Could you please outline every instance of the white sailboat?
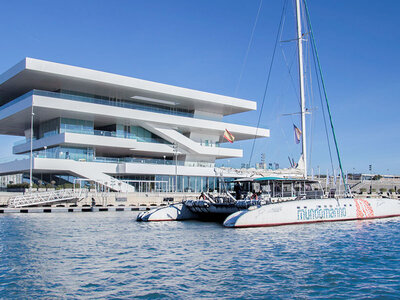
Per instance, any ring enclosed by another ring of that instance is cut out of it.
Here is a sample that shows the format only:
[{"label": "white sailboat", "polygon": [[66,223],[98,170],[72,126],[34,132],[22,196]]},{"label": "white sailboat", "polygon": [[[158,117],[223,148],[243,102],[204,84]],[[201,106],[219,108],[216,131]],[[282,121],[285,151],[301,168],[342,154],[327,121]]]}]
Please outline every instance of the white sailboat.
[{"label": "white sailboat", "polygon": [[[297,32],[301,110],[302,154],[295,171],[303,170],[303,178],[289,178],[280,174],[275,174],[269,177],[249,178],[250,185],[254,183],[261,185],[261,194],[256,198],[248,197],[243,200],[237,200],[228,192],[223,196],[213,197],[207,194],[202,194],[200,199],[186,200],[181,203],[151,210],[138,215],[137,220],[146,222],[157,221],[178,221],[198,218],[224,221],[224,227],[247,227],[270,226],[305,223],[354,220],[361,219],[382,218],[400,216],[400,201],[393,199],[358,199],[352,198],[346,184],[347,197],[337,198],[325,198],[322,187],[315,190],[313,186],[318,182],[307,179],[307,167],[306,112],[304,81],[303,60],[303,36],[301,22],[301,0],[296,0]],[[338,154],[339,164],[341,169],[341,162]],[[242,181],[247,179],[236,180]]]},{"label": "white sailboat", "polygon": [[[325,198],[289,201],[270,204],[247,210],[234,213],[227,217],[223,224],[227,227],[239,228],[248,227],[257,227],[309,223],[321,222],[344,221],[366,219],[384,218],[400,216],[400,201],[395,199],[377,198],[358,199],[352,197],[345,182],[344,184],[348,197],[338,198]],[[306,114],[304,88],[303,53],[303,38],[301,16],[301,8],[302,0],[296,0],[297,37],[298,49],[300,91],[301,107],[302,147],[302,158],[304,162],[304,178],[307,179],[307,165],[306,122],[305,118]],[[342,170],[339,154],[338,156],[339,165]],[[336,147],[337,147],[335,135],[334,135]]]}]

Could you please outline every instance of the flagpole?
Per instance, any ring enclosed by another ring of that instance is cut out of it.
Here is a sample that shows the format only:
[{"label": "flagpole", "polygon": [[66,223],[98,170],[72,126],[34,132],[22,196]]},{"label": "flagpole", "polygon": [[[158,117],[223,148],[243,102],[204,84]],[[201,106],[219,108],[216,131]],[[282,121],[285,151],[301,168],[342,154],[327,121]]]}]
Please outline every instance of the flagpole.
[{"label": "flagpole", "polygon": [[29,186],[29,192],[32,192],[33,182],[32,178],[33,176],[33,120],[34,116],[33,107],[33,103],[32,101],[31,117],[31,121],[30,140],[30,167]]}]

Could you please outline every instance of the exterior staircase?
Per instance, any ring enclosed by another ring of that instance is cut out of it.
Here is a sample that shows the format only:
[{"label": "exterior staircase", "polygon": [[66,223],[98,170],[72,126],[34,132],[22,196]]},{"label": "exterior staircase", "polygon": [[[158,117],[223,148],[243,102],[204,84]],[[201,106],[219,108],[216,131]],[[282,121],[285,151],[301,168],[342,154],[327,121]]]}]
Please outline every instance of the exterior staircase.
[{"label": "exterior staircase", "polygon": [[[59,159],[47,159],[35,158],[34,163],[35,168],[42,169],[48,169],[51,161],[51,166],[52,170],[57,170],[61,173],[65,172],[74,174],[81,179],[85,178],[89,181],[95,182],[114,191],[121,192],[135,192],[135,188],[131,185],[106,174],[107,171],[111,173],[116,173],[116,165],[110,164],[106,164],[98,162],[82,162],[73,160]],[[109,169],[104,169],[105,167],[109,167]],[[111,167],[108,165],[113,165]]]},{"label": "exterior staircase", "polygon": [[102,172],[98,171],[93,168],[83,168],[82,166],[76,167],[76,161],[74,165],[73,163],[69,169],[80,176],[96,182],[115,191],[120,192],[133,192],[135,191],[134,187],[125,182],[124,182],[106,174]]}]

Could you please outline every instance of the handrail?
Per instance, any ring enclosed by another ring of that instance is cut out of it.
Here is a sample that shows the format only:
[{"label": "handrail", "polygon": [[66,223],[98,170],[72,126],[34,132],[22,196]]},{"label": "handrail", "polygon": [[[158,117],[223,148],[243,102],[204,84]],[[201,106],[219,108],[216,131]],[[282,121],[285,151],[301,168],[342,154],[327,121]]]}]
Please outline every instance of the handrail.
[{"label": "handrail", "polygon": [[63,201],[67,201],[75,199],[80,199],[81,197],[82,191],[77,192],[74,190],[59,190],[61,191],[42,192],[32,193],[27,193],[22,195],[18,195],[10,198],[8,202],[8,206],[13,207],[20,207],[36,205],[45,204],[55,202]]}]

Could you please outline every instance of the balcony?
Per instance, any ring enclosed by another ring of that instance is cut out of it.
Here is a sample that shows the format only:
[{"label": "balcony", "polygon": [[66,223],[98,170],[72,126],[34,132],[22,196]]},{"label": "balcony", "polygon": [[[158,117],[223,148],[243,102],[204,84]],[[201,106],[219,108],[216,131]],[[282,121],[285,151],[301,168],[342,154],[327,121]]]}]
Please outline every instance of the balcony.
[{"label": "balcony", "polygon": [[[73,133],[88,135],[93,135],[97,136],[110,137],[127,139],[132,140],[139,142],[148,143],[169,144],[171,144],[166,141],[160,138],[140,137],[130,134],[124,134],[124,136],[118,136],[116,132],[114,131],[94,130],[90,132],[82,130],[75,130],[63,129],[62,133],[54,132],[51,134],[45,135],[47,136],[40,139],[33,138],[33,141],[39,141],[42,139],[47,137],[59,135],[63,133]],[[13,146],[17,146],[29,143],[31,139],[23,139],[17,141],[13,143]]]},{"label": "balcony", "polygon": [[135,158],[129,157],[120,158],[110,157],[93,157],[86,155],[73,155],[73,153],[66,154],[65,152],[51,153],[49,151],[41,150],[33,153],[33,158],[44,158],[59,159],[72,160],[82,162],[114,163],[118,164],[123,163],[133,163],[142,164],[171,165],[186,166],[195,167],[205,167],[210,168],[214,167],[214,163],[208,162],[186,161],[179,161],[164,159]]},{"label": "balcony", "polygon": [[[100,136],[121,138],[134,140],[138,142],[150,143],[169,144],[170,143],[160,138],[139,137],[132,134],[125,133],[123,137],[118,135],[116,131],[95,130],[91,131],[83,130],[79,130],[63,129],[63,133],[75,133],[80,134]],[[198,144],[201,146],[208,147],[215,147],[219,148],[221,144],[217,142],[213,143],[208,141],[202,141]],[[13,146],[17,146],[29,143],[31,139],[24,139],[13,142]],[[60,133],[54,131],[50,134],[49,134],[42,138],[52,136],[59,135]],[[34,142],[40,140],[34,137],[33,140]]]},{"label": "balcony", "polygon": [[126,100],[115,99],[111,100],[97,98],[77,95],[66,93],[62,93],[46,91],[38,90],[33,90],[1,106],[0,107],[0,111],[26,98],[27,97],[36,95],[41,96],[70,100],[103,105],[126,108],[131,109],[164,114],[194,118],[209,120],[220,121],[220,119],[215,117],[209,116],[198,115],[194,116],[193,112],[186,112],[182,109],[171,107],[160,107],[152,105],[148,105]]}]

